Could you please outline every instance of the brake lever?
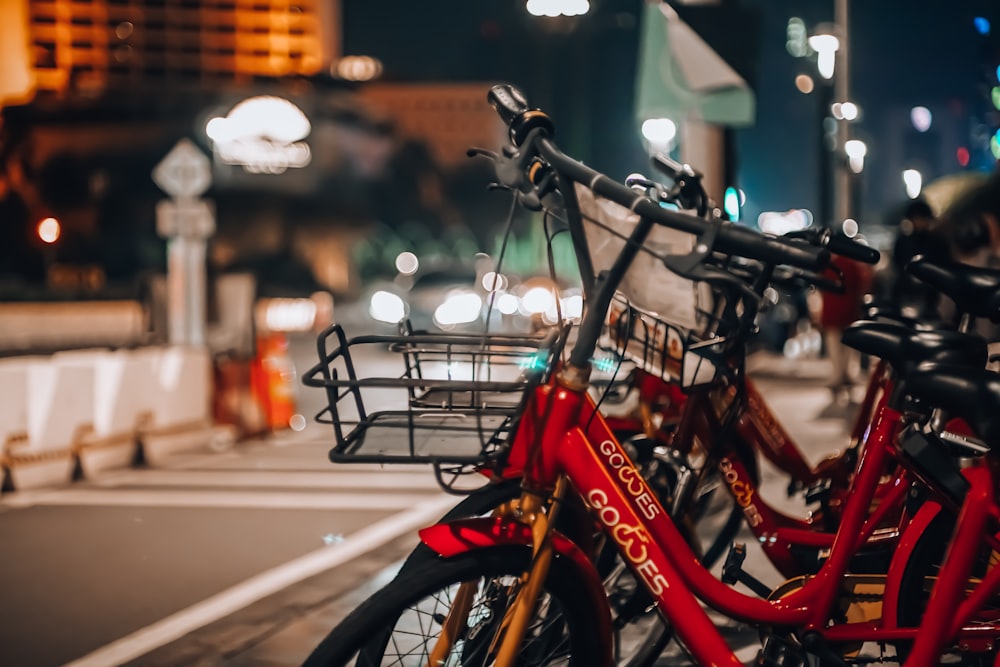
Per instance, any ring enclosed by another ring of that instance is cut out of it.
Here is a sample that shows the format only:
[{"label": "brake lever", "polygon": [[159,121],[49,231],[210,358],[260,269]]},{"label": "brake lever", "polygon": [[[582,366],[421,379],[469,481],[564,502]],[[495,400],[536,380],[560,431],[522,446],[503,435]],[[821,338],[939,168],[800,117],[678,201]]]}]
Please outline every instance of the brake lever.
[{"label": "brake lever", "polygon": [[[508,145],[504,147],[503,154],[499,154],[485,149],[474,147],[467,150],[467,156],[471,157],[482,156],[492,160],[499,183],[491,184],[491,189],[504,189],[516,192],[520,205],[527,209],[535,211],[541,210],[542,204],[537,185],[533,183],[526,176],[525,170],[530,161],[535,158],[533,154]],[[537,129],[530,132],[529,138],[538,131]],[[526,139],[525,145],[532,145]]]}]

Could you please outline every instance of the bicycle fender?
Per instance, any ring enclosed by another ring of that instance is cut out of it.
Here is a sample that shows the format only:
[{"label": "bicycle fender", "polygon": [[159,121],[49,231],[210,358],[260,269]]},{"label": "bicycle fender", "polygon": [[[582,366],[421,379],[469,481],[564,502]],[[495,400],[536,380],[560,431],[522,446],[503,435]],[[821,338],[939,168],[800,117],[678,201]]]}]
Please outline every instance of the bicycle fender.
[{"label": "bicycle fender", "polygon": [[[419,537],[425,545],[443,557],[451,557],[478,549],[502,546],[532,546],[531,528],[524,524],[499,518],[480,517],[458,520],[426,527],[419,531]],[[560,533],[553,531],[551,537],[555,552],[574,564],[579,574],[579,581],[593,601],[592,609],[605,609],[605,613],[599,614],[602,638],[602,655],[607,657],[604,664],[613,664],[611,639],[613,635],[610,611],[603,583],[592,562],[577,545]]]},{"label": "bicycle fender", "polygon": [[[533,540],[530,527],[519,522],[487,517],[478,517],[440,523],[421,529],[418,534],[423,543],[443,557],[452,557],[478,548],[521,545],[530,546]],[[560,533],[552,531],[552,539],[555,550],[559,555],[567,557],[584,572],[590,571],[602,592],[603,587],[591,561],[576,544]]]}]

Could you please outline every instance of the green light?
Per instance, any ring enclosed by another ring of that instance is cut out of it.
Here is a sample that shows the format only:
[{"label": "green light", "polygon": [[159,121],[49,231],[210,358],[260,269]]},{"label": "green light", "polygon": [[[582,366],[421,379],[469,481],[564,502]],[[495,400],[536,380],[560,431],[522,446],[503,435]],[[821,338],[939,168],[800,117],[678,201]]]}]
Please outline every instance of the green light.
[{"label": "green light", "polygon": [[991,152],[995,159],[1000,160],[1000,139],[996,134],[991,137],[990,142],[990,148]]},{"label": "green light", "polygon": [[991,90],[991,99],[993,104],[996,109],[1000,109],[1000,86],[994,86]]},{"label": "green light", "polygon": [[524,369],[529,370],[543,370],[546,366],[547,355],[540,353],[527,357],[526,357],[519,360],[519,366]]},{"label": "green light", "polygon": [[731,221],[739,221],[741,213],[740,206],[740,192],[735,188],[731,186],[725,190],[724,199],[724,209]]},{"label": "green light", "polygon": [[598,371],[605,372],[613,372],[618,365],[618,360],[614,357],[609,357],[596,358],[593,361],[593,365]]}]

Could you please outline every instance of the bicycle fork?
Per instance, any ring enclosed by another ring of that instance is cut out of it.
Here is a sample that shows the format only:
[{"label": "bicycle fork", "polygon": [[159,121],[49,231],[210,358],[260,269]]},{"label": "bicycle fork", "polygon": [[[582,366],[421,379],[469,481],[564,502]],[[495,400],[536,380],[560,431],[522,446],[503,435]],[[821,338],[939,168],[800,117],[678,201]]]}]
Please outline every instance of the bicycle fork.
[{"label": "bicycle fork", "polygon": [[[554,553],[550,532],[566,490],[565,478],[560,478],[549,503],[543,496],[525,491],[518,502],[505,504],[495,512],[495,516],[514,519],[531,527],[533,552],[530,567],[518,580],[513,600],[507,605],[504,615],[490,646],[489,653],[495,656],[496,667],[508,667],[515,664],[529,624],[535,610],[542,585],[547,577]],[[465,635],[468,629],[468,620],[478,588],[478,581],[461,583],[447,616],[442,624],[442,631],[428,659],[428,667],[437,667],[445,663],[457,640]]]}]

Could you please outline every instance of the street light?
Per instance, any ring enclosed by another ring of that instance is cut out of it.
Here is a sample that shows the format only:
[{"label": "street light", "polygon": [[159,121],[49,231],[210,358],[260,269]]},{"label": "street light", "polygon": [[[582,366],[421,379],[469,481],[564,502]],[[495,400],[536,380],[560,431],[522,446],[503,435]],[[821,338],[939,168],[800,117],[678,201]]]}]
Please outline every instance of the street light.
[{"label": "street light", "polygon": [[588,13],[590,9],[590,4],[588,0],[527,0],[526,4],[526,8],[529,13],[535,16],[545,16],[549,17],[566,16],[576,16]]},{"label": "street light", "polygon": [[61,234],[61,226],[58,220],[53,217],[46,217],[40,221],[37,225],[36,231],[39,239],[46,244],[50,245],[55,243],[59,238]]},{"label": "street light", "polygon": [[675,122],[668,118],[652,118],[644,121],[641,127],[641,132],[643,136],[649,143],[651,148],[657,152],[669,152],[673,145],[677,132],[677,126]]},{"label": "street light", "polygon": [[844,148],[849,160],[849,166],[854,173],[859,173],[863,170],[864,158],[867,152],[867,146],[862,140],[853,139],[845,142]]},{"label": "street light", "polygon": [[820,74],[823,78],[829,80],[833,78],[835,69],[836,59],[836,53],[840,46],[840,40],[834,35],[830,33],[820,33],[812,35],[808,39],[808,44],[817,54],[817,67]]}]

